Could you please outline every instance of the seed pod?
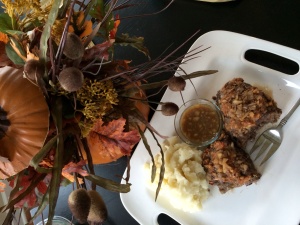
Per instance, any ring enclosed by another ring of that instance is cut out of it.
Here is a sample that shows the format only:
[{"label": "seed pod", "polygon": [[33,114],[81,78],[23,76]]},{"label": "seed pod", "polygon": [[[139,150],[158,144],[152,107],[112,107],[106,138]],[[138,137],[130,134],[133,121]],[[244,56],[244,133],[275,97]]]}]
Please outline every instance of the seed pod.
[{"label": "seed pod", "polygon": [[168,81],[168,86],[171,91],[175,91],[175,92],[179,91],[183,91],[184,90],[186,85],[186,81],[180,76],[175,76],[171,77]]},{"label": "seed pod", "polygon": [[76,220],[81,223],[86,223],[89,214],[89,210],[91,206],[91,200],[87,191],[85,190],[87,189],[80,188],[71,192],[71,193],[68,198],[68,204],[71,211]]},{"label": "seed pod", "polygon": [[31,79],[29,80],[35,81],[36,79],[36,77],[42,77],[44,74],[45,70],[45,66],[37,60],[33,59],[26,61],[26,62],[24,66],[24,71],[26,78]]},{"label": "seed pod", "polygon": [[82,57],[84,53],[84,47],[82,42],[78,36],[76,34],[72,33],[68,33],[66,39],[66,41],[64,46],[63,53],[70,59],[74,59],[72,60],[78,59]]},{"label": "seed pod", "polygon": [[163,103],[161,109],[163,115],[167,116],[171,116],[176,114],[179,110],[179,108],[175,103],[171,102],[165,102],[167,103]]},{"label": "seed pod", "polygon": [[59,75],[58,78],[60,84],[63,89],[69,92],[73,92],[79,90],[82,86],[84,82],[84,77],[82,71],[77,68],[73,67],[69,67],[62,70]]},{"label": "seed pod", "polygon": [[90,195],[91,203],[90,210],[88,215],[88,219],[89,224],[100,225],[107,219],[108,215],[107,209],[105,204],[102,198],[98,192],[93,190],[89,190],[88,193],[89,197]]}]

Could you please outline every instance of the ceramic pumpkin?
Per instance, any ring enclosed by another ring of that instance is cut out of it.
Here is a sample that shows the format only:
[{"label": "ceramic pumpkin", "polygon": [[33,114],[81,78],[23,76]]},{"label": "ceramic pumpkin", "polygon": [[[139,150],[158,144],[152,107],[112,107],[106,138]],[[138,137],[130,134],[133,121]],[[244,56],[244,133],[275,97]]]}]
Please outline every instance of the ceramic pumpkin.
[{"label": "ceramic pumpkin", "polygon": [[4,179],[13,175],[28,167],[29,163],[32,158],[42,147],[47,136],[49,124],[49,113],[48,106],[42,93],[39,88],[23,77],[23,72],[24,71],[9,67],[0,68],[0,179]]}]

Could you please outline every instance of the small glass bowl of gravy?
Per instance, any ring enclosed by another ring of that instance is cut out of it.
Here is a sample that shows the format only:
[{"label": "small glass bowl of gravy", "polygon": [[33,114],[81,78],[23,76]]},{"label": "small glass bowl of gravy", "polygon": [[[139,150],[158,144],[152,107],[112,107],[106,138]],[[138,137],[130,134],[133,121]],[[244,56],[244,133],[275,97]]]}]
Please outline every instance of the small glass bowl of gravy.
[{"label": "small glass bowl of gravy", "polygon": [[211,101],[204,99],[193,99],[183,104],[179,109],[175,117],[174,125],[177,134],[182,140],[188,144],[199,147],[203,147],[208,145],[214,142],[219,136],[222,130],[223,126],[222,114],[220,110],[216,104]]}]

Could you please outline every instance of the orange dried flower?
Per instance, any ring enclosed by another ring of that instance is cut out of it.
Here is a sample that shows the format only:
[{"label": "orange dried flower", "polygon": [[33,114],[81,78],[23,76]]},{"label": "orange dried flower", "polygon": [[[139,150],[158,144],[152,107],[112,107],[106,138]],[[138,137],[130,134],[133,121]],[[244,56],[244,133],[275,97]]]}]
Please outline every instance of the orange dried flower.
[{"label": "orange dried flower", "polygon": [[2,43],[7,44],[9,40],[8,36],[5,34],[1,32],[0,33],[0,43]]},{"label": "orange dried flower", "polygon": [[71,23],[71,24],[68,29],[68,32],[76,33],[80,38],[83,38],[89,36],[92,32],[93,31],[92,26],[92,22],[89,20],[82,21],[84,20],[84,12],[82,11],[78,11],[80,12],[74,12],[72,16]]}]

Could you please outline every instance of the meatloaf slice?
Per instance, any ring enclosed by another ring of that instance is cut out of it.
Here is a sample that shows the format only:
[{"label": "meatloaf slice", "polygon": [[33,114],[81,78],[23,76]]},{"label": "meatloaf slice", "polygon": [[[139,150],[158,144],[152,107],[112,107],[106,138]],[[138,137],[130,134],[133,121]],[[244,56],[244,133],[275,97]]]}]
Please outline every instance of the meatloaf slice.
[{"label": "meatloaf slice", "polygon": [[224,132],[220,136],[218,140],[213,143],[203,151],[202,156],[202,165],[206,173],[206,178],[210,185],[217,185],[221,193],[224,193],[231,189],[245,185],[249,185],[256,181],[260,179],[261,175],[256,169],[253,164],[253,163],[248,154],[241,149],[235,146],[230,136]]},{"label": "meatloaf slice", "polygon": [[243,78],[234,78],[234,79],[226,83],[222,89],[217,92],[216,101],[224,116],[224,128],[235,140],[238,146],[244,149],[248,140],[254,139],[258,129],[267,124],[276,122],[279,118],[282,112],[282,110],[278,108],[276,102],[262,91],[256,87],[244,82]]}]

